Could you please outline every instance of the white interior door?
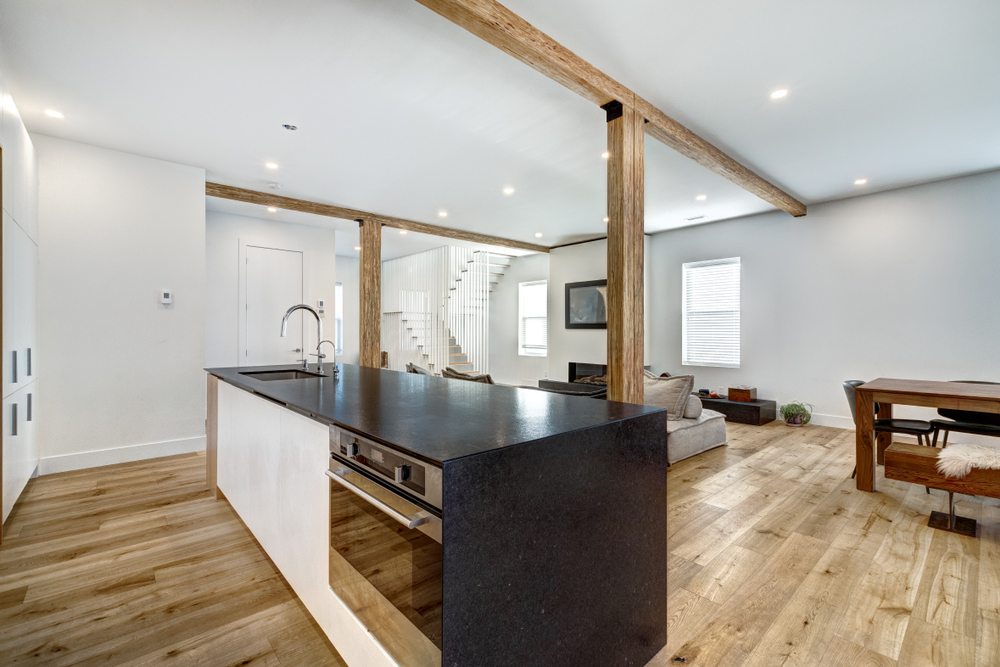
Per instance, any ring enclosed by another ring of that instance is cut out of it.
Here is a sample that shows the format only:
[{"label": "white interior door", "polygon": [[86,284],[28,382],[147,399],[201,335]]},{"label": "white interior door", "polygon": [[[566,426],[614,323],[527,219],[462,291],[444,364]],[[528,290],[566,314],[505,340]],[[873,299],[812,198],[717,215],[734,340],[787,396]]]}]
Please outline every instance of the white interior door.
[{"label": "white interior door", "polygon": [[279,337],[282,318],[289,307],[303,302],[303,252],[252,246],[246,248],[246,281],[245,298],[246,336],[241,365],[249,366],[289,364],[305,358],[302,311],[297,312],[290,318],[286,338]]}]

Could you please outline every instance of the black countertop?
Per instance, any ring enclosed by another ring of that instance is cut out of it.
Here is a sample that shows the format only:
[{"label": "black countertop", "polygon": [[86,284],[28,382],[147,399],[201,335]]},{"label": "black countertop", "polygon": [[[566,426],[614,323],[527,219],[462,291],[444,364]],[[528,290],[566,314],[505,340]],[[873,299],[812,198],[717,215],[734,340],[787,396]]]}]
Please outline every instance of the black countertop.
[{"label": "black countertop", "polygon": [[[298,369],[298,365],[288,366],[213,368],[205,370],[232,385],[273,399],[327,422],[333,423],[384,443],[394,445],[430,462],[442,464],[446,461],[656,412],[666,412],[658,408],[503,386],[461,381],[338,363],[339,377],[263,381],[242,374],[261,370]],[[332,364],[324,364],[326,372],[331,373]]]}]

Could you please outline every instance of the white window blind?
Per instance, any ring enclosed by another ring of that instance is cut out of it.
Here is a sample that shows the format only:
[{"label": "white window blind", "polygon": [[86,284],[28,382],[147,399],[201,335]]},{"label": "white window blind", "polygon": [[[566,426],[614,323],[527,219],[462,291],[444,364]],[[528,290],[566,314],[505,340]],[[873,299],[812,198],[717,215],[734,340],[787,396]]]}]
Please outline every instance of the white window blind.
[{"label": "white window blind", "polygon": [[343,355],[343,287],[342,283],[337,283],[335,287],[335,339],[334,341],[337,355]]},{"label": "white window blind", "polygon": [[547,356],[547,281],[536,281],[519,284],[519,354],[527,356]]},{"label": "white window blind", "polygon": [[687,263],[683,265],[683,332],[682,364],[687,365],[727,367],[739,368],[740,361],[741,263],[739,257],[726,259]]}]

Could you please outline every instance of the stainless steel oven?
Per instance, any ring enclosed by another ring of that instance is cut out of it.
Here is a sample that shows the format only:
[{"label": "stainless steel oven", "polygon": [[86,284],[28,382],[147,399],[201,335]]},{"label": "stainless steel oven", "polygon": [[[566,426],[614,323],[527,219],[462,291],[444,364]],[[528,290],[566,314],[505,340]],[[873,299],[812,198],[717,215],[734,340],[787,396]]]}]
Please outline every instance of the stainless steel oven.
[{"label": "stainless steel oven", "polygon": [[399,664],[440,664],[442,583],[442,468],[335,426],[330,427],[330,562],[330,585]]}]

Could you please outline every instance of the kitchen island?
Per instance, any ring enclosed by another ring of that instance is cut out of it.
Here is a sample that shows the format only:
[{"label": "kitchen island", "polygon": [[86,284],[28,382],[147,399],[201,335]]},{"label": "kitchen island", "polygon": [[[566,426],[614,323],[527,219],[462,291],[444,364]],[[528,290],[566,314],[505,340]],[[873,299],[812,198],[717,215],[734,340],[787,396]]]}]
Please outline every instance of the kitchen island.
[{"label": "kitchen island", "polygon": [[339,364],[339,376],[325,375],[292,377],[292,367],[209,369],[208,480],[232,505],[350,666],[438,667],[644,665],[666,642],[666,412],[655,408]]}]

